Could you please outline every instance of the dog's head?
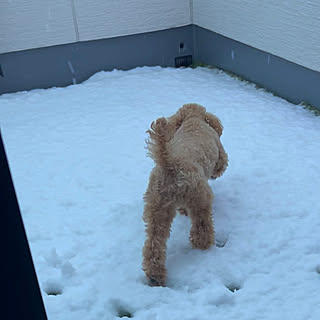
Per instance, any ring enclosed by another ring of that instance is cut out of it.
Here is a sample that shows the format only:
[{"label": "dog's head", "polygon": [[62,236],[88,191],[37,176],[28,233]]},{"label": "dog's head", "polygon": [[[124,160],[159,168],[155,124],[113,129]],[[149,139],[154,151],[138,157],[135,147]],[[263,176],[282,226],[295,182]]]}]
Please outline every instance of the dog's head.
[{"label": "dog's head", "polygon": [[217,117],[212,114],[208,112],[206,112],[206,110],[203,106],[193,103],[189,104],[186,104],[181,107],[174,116],[173,116],[168,119],[170,123],[170,119],[174,120],[176,129],[177,129],[181,126],[183,121],[189,118],[193,117],[197,117],[204,120],[207,123],[216,131],[220,138],[221,136],[223,131],[223,127],[220,121]]}]

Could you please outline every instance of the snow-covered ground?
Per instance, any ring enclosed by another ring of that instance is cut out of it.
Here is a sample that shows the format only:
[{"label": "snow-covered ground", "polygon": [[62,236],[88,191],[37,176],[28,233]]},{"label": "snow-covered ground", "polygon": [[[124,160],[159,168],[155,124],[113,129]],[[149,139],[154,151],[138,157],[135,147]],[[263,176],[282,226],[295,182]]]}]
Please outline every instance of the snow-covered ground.
[{"label": "snow-covered ground", "polygon": [[[164,69],[156,67],[126,71],[100,72],[84,83],[68,87],[0,95],[0,114],[1,128],[23,217],[49,320],[79,320],[116,319],[126,315],[134,319],[187,320],[225,319],[320,320],[320,119],[310,112],[216,70],[203,68],[191,69]],[[167,253],[168,287],[153,288],[147,285],[141,266],[144,239],[143,208],[143,195],[153,163],[146,155],[145,145],[146,131],[152,121],[161,116],[169,116],[185,103],[197,102],[219,117],[224,125],[222,141],[229,156],[229,166],[224,176],[210,183],[215,193],[214,214],[217,242],[227,241],[224,247],[213,247],[207,251],[193,250],[188,239],[190,224],[188,216],[177,216],[173,225]]]}]

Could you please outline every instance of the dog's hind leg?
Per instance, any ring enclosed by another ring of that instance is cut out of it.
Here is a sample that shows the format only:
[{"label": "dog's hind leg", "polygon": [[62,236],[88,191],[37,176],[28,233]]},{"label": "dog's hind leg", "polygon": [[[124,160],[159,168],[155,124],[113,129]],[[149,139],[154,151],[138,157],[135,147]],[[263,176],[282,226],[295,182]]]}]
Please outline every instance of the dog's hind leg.
[{"label": "dog's hind leg", "polygon": [[166,204],[162,201],[158,201],[151,197],[150,198],[146,197],[145,202],[146,200],[144,211],[144,220],[146,223],[146,230],[147,238],[144,245],[143,254],[143,270],[145,271],[148,281],[151,286],[165,286],[166,276],[166,270],[165,266],[166,256],[166,242],[169,236],[171,224],[175,214],[175,207],[171,204]]},{"label": "dog's hind leg", "polygon": [[188,199],[189,214],[191,218],[192,224],[190,235],[190,240],[192,244],[193,248],[204,249],[208,249],[214,242],[214,231],[212,213],[212,208],[213,194],[211,188],[207,185],[202,188],[196,192],[196,196],[194,195]]}]

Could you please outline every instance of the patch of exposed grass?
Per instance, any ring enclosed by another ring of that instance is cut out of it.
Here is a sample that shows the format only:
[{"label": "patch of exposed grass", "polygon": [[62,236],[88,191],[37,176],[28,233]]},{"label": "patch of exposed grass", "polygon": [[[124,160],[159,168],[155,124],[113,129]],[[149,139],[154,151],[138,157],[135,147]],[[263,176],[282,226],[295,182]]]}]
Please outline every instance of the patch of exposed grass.
[{"label": "patch of exposed grass", "polygon": [[319,109],[315,107],[310,104],[303,102],[299,105],[302,105],[304,109],[305,109],[311,112],[316,116],[320,116],[320,109]]},{"label": "patch of exposed grass", "polygon": [[190,64],[190,68],[194,69],[198,67],[201,67],[211,69],[219,69],[213,66],[207,65],[209,64],[201,63],[196,63],[191,65]]},{"label": "patch of exposed grass", "polygon": [[[197,64],[193,64],[189,67],[194,69],[198,67],[209,68],[207,69],[212,69],[223,72],[233,78],[240,81],[245,83],[254,85],[255,89],[262,90],[271,94],[276,97],[278,97],[287,101],[290,103],[294,103],[293,102],[268,89],[267,89],[260,85],[249,80],[242,76],[227,70],[213,66],[203,63],[195,63]],[[311,112],[316,116],[320,116],[320,109],[310,104],[305,102],[301,102],[299,105],[303,106],[303,108]]]}]

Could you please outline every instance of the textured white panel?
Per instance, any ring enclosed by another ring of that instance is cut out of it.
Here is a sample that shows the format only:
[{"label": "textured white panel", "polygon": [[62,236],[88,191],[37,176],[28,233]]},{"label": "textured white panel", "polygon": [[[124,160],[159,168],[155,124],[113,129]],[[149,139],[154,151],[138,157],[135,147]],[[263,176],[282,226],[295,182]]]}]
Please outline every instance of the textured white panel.
[{"label": "textured white panel", "polygon": [[194,11],[193,14],[194,23],[200,26],[264,51],[269,52],[275,55],[320,72],[320,0],[270,0],[266,1],[258,0],[193,0],[193,6]]},{"label": "textured white panel", "polygon": [[75,32],[72,15],[72,10],[70,0],[0,0],[0,53],[34,48],[73,42],[76,40]]},{"label": "textured white panel", "polygon": [[190,0],[99,0],[95,1],[79,0],[75,0],[75,7],[78,24],[79,34],[81,41],[88,40],[113,37],[140,33],[160,30],[187,25],[191,23]]}]

